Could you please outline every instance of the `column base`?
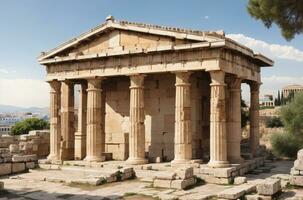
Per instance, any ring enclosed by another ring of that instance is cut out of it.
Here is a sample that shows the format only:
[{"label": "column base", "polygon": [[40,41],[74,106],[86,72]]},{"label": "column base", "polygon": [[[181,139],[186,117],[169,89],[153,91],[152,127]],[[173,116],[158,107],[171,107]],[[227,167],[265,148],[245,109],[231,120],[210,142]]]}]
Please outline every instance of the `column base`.
[{"label": "column base", "polygon": [[230,165],[228,161],[209,161],[209,163],[207,164],[209,167],[216,168],[223,168],[230,167]]},{"label": "column base", "polygon": [[60,160],[60,156],[52,154],[50,154],[47,156],[47,160],[50,161],[56,161]]},{"label": "column base", "polygon": [[84,160],[84,161],[91,162],[102,162],[106,160],[105,157],[106,156],[86,156]]},{"label": "column base", "polygon": [[140,165],[149,163],[148,162],[148,160],[144,158],[128,158],[126,161],[127,164],[136,165]]},{"label": "column base", "polygon": [[171,161],[171,164],[187,164],[191,163],[191,160],[189,159],[175,159]]}]

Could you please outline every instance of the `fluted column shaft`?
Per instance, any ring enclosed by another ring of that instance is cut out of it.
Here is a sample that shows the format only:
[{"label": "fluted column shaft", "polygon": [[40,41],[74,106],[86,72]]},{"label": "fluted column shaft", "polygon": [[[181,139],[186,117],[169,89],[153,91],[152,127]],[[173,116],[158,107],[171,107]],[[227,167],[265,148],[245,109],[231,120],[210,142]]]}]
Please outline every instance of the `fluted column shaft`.
[{"label": "fluted column shaft", "polygon": [[134,75],[129,77],[131,82],[130,89],[130,119],[129,142],[129,157],[127,162],[131,164],[144,164],[148,162],[145,158],[145,127],[144,122],[145,118],[144,101],[144,75]]},{"label": "fluted column shaft", "polygon": [[102,156],[102,151],[103,153],[105,148],[104,137],[105,137],[104,126],[102,118],[103,113],[102,112],[102,104],[103,106],[102,98],[101,79],[88,79],[87,100],[87,142],[86,146],[87,148],[85,161],[92,161],[96,162],[105,160],[105,156]]},{"label": "fluted column shaft", "polygon": [[222,71],[210,71],[211,78],[211,82],[212,81],[210,85],[211,89],[211,101],[210,124],[210,160],[207,166],[214,167],[225,167],[229,166],[229,162],[227,160],[227,146],[226,123],[226,116],[225,93],[225,86],[226,86],[224,81],[225,77],[225,73]]},{"label": "fluted column shaft", "polygon": [[63,81],[61,84],[61,133],[62,137],[61,144],[61,150],[60,152],[61,156],[61,160],[70,160],[74,159],[74,86],[72,82],[68,81]]},{"label": "fluted column shaft", "polygon": [[190,89],[190,72],[177,72],[176,75],[176,82],[175,87],[176,87],[175,110],[175,126],[174,149],[174,159],[171,163],[185,163],[189,162],[192,158],[192,137],[191,116],[191,112]]},{"label": "fluted column shaft", "polygon": [[241,122],[241,81],[243,81],[239,78],[233,78],[228,85],[229,91],[229,101],[228,110],[227,115],[228,113],[227,132],[227,156],[228,160],[232,163],[240,163],[244,162],[241,156],[241,141],[242,137]]},{"label": "fluted column shaft", "polygon": [[78,115],[78,129],[76,133],[75,134],[75,160],[82,160],[86,155],[86,133],[87,113],[87,84],[82,82],[79,94],[79,98]]},{"label": "fluted column shaft", "polygon": [[256,156],[258,152],[257,151],[259,147],[259,90],[260,84],[256,82],[251,82],[253,83],[250,83],[251,96],[250,109],[250,149],[253,156]]},{"label": "fluted column shaft", "polygon": [[60,152],[61,128],[60,123],[61,125],[60,116],[60,109],[61,87],[61,83],[57,81],[52,81],[50,82],[49,82],[51,90],[50,91],[50,153],[47,158],[47,159],[52,161],[59,160],[60,158]]}]

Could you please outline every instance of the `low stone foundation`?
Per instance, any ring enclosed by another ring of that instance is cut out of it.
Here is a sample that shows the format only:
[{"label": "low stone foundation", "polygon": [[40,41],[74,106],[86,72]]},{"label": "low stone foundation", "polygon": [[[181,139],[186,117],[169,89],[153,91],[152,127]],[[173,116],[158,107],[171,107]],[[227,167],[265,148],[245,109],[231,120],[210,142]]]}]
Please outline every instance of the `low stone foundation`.
[{"label": "low stone foundation", "polygon": [[187,167],[189,168],[182,168],[178,169],[174,172],[164,172],[154,177],[153,183],[153,187],[165,188],[180,189],[185,189],[196,184],[196,178],[193,173],[193,168],[191,167]]},{"label": "low stone foundation", "polygon": [[36,155],[32,155],[18,156],[14,155],[12,158],[12,160],[10,162],[0,163],[0,176],[23,172],[29,170],[27,169],[32,169],[36,167],[36,163],[37,159]]},{"label": "low stone foundation", "polygon": [[[41,169],[54,170],[54,174],[43,178],[44,181],[65,183],[68,184],[79,184],[90,185],[95,186],[113,182],[122,181],[135,178],[136,174],[132,167],[113,166],[112,168],[103,168],[102,162],[95,162],[97,163],[92,162],[74,161],[64,161],[63,164],[59,164],[51,163],[47,160],[39,160],[38,165]],[[69,176],[61,175],[68,172]]]},{"label": "low stone foundation", "polygon": [[44,157],[49,154],[49,131],[30,131],[29,134],[17,136],[3,135],[0,138],[0,175],[6,175],[23,172],[36,167],[37,163],[38,157]]},{"label": "low stone foundation", "polygon": [[[3,149],[10,149],[10,152],[14,154],[18,154],[22,153],[23,155],[30,154],[36,154],[38,158],[45,158],[49,153],[49,146],[50,142],[49,135],[49,130],[34,130],[36,131],[31,131],[27,134],[15,136],[9,135],[2,135],[0,138],[0,152],[2,148]],[[0,154],[2,154],[1,151]]]},{"label": "low stone foundation", "polygon": [[223,168],[212,168],[207,166],[206,164],[200,165],[200,168],[195,169],[195,175],[203,180],[208,183],[221,184],[231,184],[234,182],[234,178],[238,176],[241,176],[255,169],[264,165],[264,161],[265,161],[264,157],[259,157],[250,160],[246,160],[244,163],[240,164],[232,164],[231,167]]}]

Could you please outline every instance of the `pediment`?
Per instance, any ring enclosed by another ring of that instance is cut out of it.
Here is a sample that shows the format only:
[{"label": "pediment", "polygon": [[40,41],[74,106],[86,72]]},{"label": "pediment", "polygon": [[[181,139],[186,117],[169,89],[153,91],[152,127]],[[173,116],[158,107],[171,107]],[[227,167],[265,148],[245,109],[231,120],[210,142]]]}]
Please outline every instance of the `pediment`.
[{"label": "pediment", "polygon": [[109,20],[104,23],[75,38],[72,39],[47,52],[43,52],[38,58],[39,63],[40,62],[46,59],[51,59],[57,57],[63,57],[78,54],[82,55],[107,52],[119,50],[147,49],[145,48],[184,44],[207,41],[210,42],[223,39],[225,34],[221,32],[209,32],[195,31],[183,29],[136,23],[121,21]]},{"label": "pediment", "polygon": [[173,37],[167,36],[162,36],[153,34],[143,33],[127,30],[112,29],[111,30],[99,35],[95,35],[95,36],[85,40],[78,44],[54,55],[55,56],[63,57],[71,55],[85,55],[101,53],[105,53],[124,50],[130,50],[142,49],[144,50],[150,48],[157,48],[163,46],[185,44],[197,42],[196,41],[185,39],[177,39]]}]

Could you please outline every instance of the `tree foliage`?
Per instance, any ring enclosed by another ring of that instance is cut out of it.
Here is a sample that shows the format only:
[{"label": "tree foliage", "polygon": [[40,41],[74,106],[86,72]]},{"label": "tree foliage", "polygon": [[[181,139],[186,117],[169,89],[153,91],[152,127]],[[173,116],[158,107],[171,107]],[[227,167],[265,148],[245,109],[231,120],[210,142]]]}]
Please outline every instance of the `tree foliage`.
[{"label": "tree foliage", "polygon": [[303,93],[299,93],[295,95],[292,101],[281,109],[281,117],[286,128],[288,132],[294,135],[298,136],[298,138],[303,140]]},{"label": "tree foliage", "polygon": [[249,0],[248,4],[247,9],[250,15],[255,18],[262,21],[267,28],[271,27],[273,23],[277,24],[281,30],[283,36],[288,40],[293,39],[295,35],[303,33],[303,5],[302,0]]},{"label": "tree foliage", "polygon": [[285,128],[285,132],[273,135],[271,139],[271,142],[274,154],[280,156],[295,157],[296,153],[299,149],[303,148],[303,93],[297,93],[292,100],[282,107],[281,110],[280,116],[282,120],[283,124]]},{"label": "tree foliage", "polygon": [[267,128],[276,128],[283,127],[283,124],[281,119],[279,118],[281,117],[279,117],[273,116],[275,117],[271,117],[266,120],[265,124]]},{"label": "tree foliage", "polygon": [[32,130],[36,130],[49,129],[49,122],[46,121],[42,119],[32,118],[30,118],[23,121],[18,122],[13,126],[11,130],[11,134],[14,135],[28,134],[28,132]]}]

